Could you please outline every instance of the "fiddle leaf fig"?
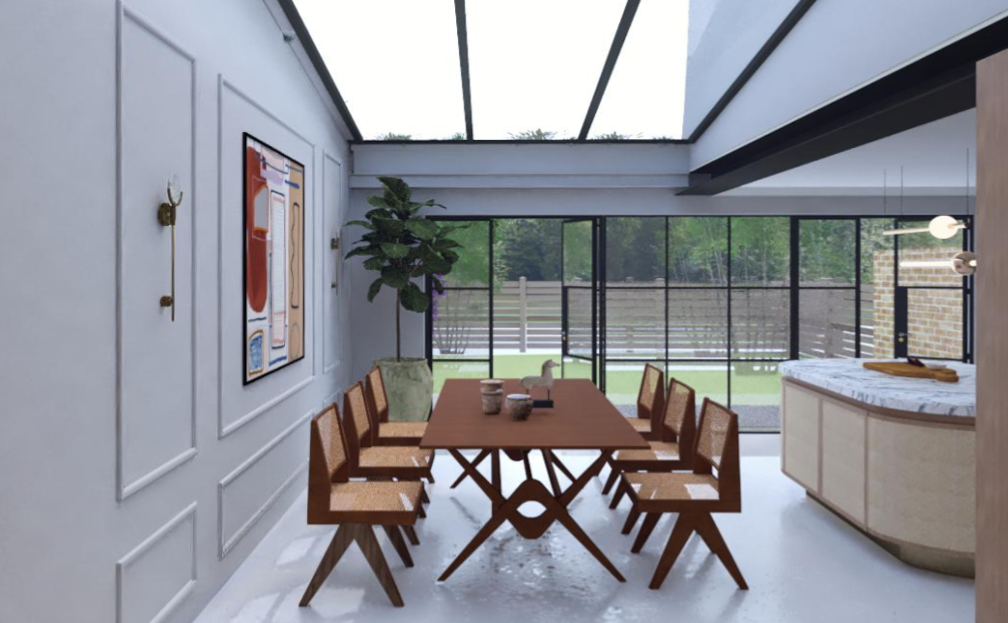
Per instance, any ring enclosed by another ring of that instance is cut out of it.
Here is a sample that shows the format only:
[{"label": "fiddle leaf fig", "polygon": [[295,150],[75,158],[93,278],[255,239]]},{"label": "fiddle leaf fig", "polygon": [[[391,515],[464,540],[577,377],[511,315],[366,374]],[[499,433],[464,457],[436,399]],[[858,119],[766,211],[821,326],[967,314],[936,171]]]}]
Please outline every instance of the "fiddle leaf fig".
[{"label": "fiddle leaf fig", "polygon": [[456,225],[443,225],[420,214],[426,208],[446,208],[432,199],[418,202],[412,199],[412,189],[403,179],[392,177],[378,177],[382,187],[381,195],[370,196],[367,203],[372,208],[367,211],[363,220],[350,221],[348,225],[362,227],[365,231],[345,257],[361,256],[366,258],[363,264],[365,270],[379,272],[381,276],[371,283],[366,297],[372,302],[384,286],[396,291],[396,357],[401,355],[401,337],[399,329],[399,307],[418,313],[426,312],[430,303],[428,296],[416,281],[422,278],[430,278],[433,289],[440,294],[444,292],[443,278],[450,273],[460,256],[455,250],[462,246],[450,237],[451,233],[461,228]]}]

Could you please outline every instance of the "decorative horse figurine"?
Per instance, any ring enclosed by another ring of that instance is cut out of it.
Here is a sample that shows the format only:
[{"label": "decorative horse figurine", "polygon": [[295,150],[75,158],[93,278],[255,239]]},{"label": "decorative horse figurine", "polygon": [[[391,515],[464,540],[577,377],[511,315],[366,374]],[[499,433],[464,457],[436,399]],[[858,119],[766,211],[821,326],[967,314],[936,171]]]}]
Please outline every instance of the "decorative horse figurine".
[{"label": "decorative horse figurine", "polygon": [[560,365],[551,359],[543,363],[541,371],[541,376],[528,376],[521,379],[520,384],[531,394],[533,388],[538,387],[544,387],[547,391],[547,396],[549,399],[554,380],[552,374],[552,369]]}]

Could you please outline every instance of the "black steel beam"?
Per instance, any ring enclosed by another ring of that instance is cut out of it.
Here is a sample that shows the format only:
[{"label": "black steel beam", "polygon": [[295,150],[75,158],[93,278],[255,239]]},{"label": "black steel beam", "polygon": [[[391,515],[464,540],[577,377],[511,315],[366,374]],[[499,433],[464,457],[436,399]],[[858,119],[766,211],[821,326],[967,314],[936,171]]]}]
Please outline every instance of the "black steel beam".
[{"label": "black steel beam", "polygon": [[363,137],[353,118],[307,28],[297,9],[293,0],[279,0],[280,5],[323,83],[333,102],[355,141],[362,141]]},{"label": "black steel beam", "polygon": [[735,150],[694,170],[690,187],[678,193],[684,195],[714,195],[752,182],[946,117],[975,107],[975,63],[1008,47],[1008,17],[909,64]]},{"label": "black steel beam", "polygon": [[586,140],[613,71],[635,15],[640,4],[640,0],[628,0],[618,26],[606,60],[579,135],[579,140]]},{"label": "black steel beam", "polygon": [[689,137],[690,142],[696,142],[735,97],[775,50],[808,11],[816,0],[800,0],[794,7],[733,82],[729,86],[712,108],[692,132]]},{"label": "black steel beam", "polygon": [[474,140],[471,95],[467,29],[465,0],[455,0],[455,10],[459,56],[465,118],[466,136],[468,141]]}]

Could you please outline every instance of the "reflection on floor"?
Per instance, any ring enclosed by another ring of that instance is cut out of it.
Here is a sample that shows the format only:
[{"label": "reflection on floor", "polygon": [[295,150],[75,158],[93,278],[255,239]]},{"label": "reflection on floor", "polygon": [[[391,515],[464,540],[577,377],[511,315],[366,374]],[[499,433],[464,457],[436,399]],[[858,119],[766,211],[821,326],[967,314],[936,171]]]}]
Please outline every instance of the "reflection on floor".
[{"label": "reflection on floor", "polygon": [[[729,575],[695,536],[659,592],[646,588],[672,525],[672,518],[663,519],[642,554],[630,554],[632,538],[619,535],[627,510],[627,501],[616,511],[608,510],[598,479],[589,484],[572,506],[572,514],[629,580],[618,584],[562,527],[554,527],[539,541],[525,541],[509,526],[503,527],[444,584],[435,580],[490,515],[488,501],[470,480],[454,490],[447,489],[460,470],[449,455],[438,455],[428,517],[417,524],[422,545],[411,549],[416,567],[405,569],[382,534],[380,538],[407,607],[393,609],[357,549],[350,550],[307,609],[296,605],[331,537],[333,529],[305,525],[305,497],[297,501],[200,616],[198,623],[252,623],[434,621],[466,621],[522,623],[569,621],[670,621],[782,623],[797,622],[962,622],[974,620],[974,582],[918,570],[901,563],[804,495],[803,491],[780,474],[778,457],[757,456],[767,443],[759,441],[756,452],[743,452],[743,514],[715,518],[752,590],[739,592]],[[524,475],[521,464],[504,460],[505,489],[516,487]],[[562,460],[578,474],[593,459],[589,453],[561,453]],[[541,462],[533,461],[537,475],[545,475]]]}]

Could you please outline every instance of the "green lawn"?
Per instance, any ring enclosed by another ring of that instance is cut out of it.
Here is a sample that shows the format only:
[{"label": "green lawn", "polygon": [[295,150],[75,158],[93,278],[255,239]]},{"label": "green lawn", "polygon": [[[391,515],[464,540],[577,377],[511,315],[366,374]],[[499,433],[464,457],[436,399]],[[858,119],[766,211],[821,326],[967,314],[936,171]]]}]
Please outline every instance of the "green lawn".
[{"label": "green lawn", "polygon": [[[780,396],[780,375],[774,370],[746,370],[745,364],[735,364],[735,369],[732,373],[733,405],[778,405]],[[691,364],[670,364],[666,377],[674,377],[693,387],[697,393],[698,405],[706,395],[719,402],[727,403],[727,374],[724,364]],[[615,363],[610,360],[606,377],[607,395],[614,404],[635,405],[644,363]],[[518,378],[539,373],[542,363],[550,356],[535,354],[509,354],[495,356],[494,375],[498,378]],[[487,364],[462,362],[436,362],[434,368],[434,391],[438,394],[446,378],[486,378],[489,374]],[[590,378],[591,368],[587,362],[569,362],[565,363],[565,377],[570,378]],[[554,360],[559,360],[559,356],[553,356]]]}]

